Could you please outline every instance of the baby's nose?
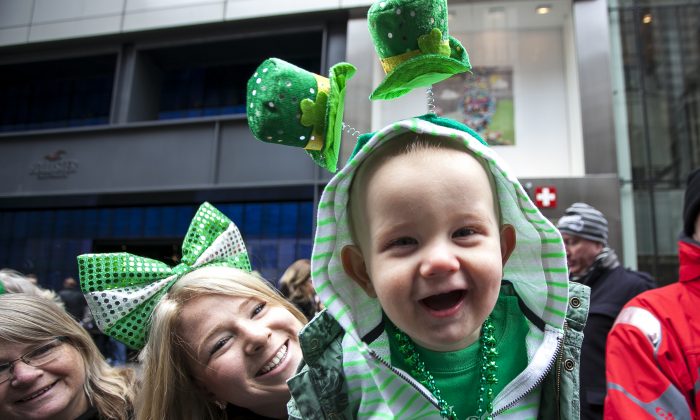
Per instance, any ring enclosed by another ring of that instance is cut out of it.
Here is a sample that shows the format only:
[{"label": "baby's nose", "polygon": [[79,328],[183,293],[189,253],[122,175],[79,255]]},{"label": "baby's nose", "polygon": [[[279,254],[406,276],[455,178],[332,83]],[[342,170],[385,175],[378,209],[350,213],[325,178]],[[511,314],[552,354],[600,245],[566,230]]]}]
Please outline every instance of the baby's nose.
[{"label": "baby's nose", "polygon": [[456,256],[450,252],[448,248],[437,244],[430,249],[421,265],[421,275],[426,278],[445,275],[457,271],[459,268],[459,262]]}]

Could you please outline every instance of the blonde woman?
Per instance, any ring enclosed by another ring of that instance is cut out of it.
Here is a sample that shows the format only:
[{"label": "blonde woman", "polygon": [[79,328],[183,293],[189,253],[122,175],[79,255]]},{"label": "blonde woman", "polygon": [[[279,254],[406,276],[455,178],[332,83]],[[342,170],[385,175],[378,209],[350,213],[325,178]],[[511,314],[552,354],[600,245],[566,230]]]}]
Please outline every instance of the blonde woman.
[{"label": "blonde woman", "polygon": [[129,419],[133,410],[133,373],[129,370],[111,368],[105,361],[87,333],[75,320],[56,304],[42,297],[22,293],[0,294],[0,418],[7,420],[50,419],[101,419],[118,420]]},{"label": "blonde woman", "polygon": [[136,404],[136,416],[138,420],[182,419],[287,418],[286,402],[291,398],[285,381],[296,373],[302,355],[297,335],[306,321],[302,314],[261,278],[252,273],[246,249],[237,227],[224,214],[205,202],[196,213],[184,241],[182,262],[174,268],[161,262],[125,253],[89,254],[78,257],[81,287],[98,325],[102,331],[135,349],[142,349],[143,381]]},{"label": "blonde woman", "polygon": [[154,309],[148,341],[141,356],[144,368],[144,381],[137,405],[137,419],[164,419],[287,418],[286,404],[290,397],[286,382],[295,372],[302,358],[297,333],[307,321],[302,314],[260,278],[235,268],[225,267],[204,267],[186,275],[177,281]]}]

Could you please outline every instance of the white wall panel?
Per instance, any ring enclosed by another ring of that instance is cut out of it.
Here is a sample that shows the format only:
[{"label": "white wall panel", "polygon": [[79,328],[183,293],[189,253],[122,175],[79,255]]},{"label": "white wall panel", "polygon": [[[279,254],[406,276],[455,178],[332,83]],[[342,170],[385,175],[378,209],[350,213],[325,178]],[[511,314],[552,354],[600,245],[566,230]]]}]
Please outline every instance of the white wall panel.
[{"label": "white wall panel", "polygon": [[113,33],[119,31],[121,20],[121,16],[115,15],[105,17],[66,21],[53,23],[37,24],[30,27],[29,41],[32,42],[81,37],[92,36]]},{"label": "white wall panel", "polygon": [[[561,30],[552,29],[520,32],[517,38],[517,57],[513,64],[514,106],[515,111],[516,145],[495,147],[504,158],[509,161],[518,177],[561,177],[572,176],[569,150],[571,141],[568,128],[567,102],[562,35]],[[583,155],[578,157],[583,161]]]},{"label": "white wall panel", "polygon": [[126,0],[126,12],[140,11],[152,9],[166,9],[190,6],[205,6],[215,4],[220,4],[225,2],[225,0]]},{"label": "white wall panel", "polygon": [[177,7],[178,8],[158,9],[151,9],[139,12],[133,12],[125,14],[122,29],[124,31],[140,30],[207,23],[223,20],[223,12],[224,4],[219,2],[202,5]]},{"label": "white wall panel", "polygon": [[124,6],[124,0],[35,0],[35,8],[32,23],[36,24],[67,20],[82,20],[86,18],[94,17],[99,19],[108,15],[118,16],[122,13]]},{"label": "white wall panel", "polygon": [[27,42],[29,31],[29,26],[23,26],[19,27],[0,29],[0,46],[14,45]]},{"label": "white wall panel", "polygon": [[340,0],[340,7],[344,8],[355,7],[361,7],[365,6],[369,7],[373,2],[372,0]]},{"label": "white wall panel", "polygon": [[31,22],[32,0],[2,0],[0,3],[0,28],[11,26],[27,25]]},{"label": "white wall panel", "polygon": [[[0,0],[0,29],[11,28],[10,32],[0,33],[0,45],[13,45],[31,42],[143,30],[201,24],[226,20],[248,19],[257,17],[272,16],[367,6],[371,4],[372,0]],[[107,17],[119,17],[120,23],[115,27],[112,20]],[[25,30],[16,30],[21,26]],[[77,26],[71,29],[71,25]]]},{"label": "white wall panel", "polygon": [[229,0],[226,9],[226,19],[229,20],[287,14],[292,14],[312,11],[336,9],[340,7],[339,0],[298,0],[294,1],[288,0]]},{"label": "white wall panel", "polygon": [[[567,91],[567,74],[565,66],[564,41],[561,28],[543,28],[520,31],[486,31],[452,34],[463,43],[470,55],[472,65],[479,67],[504,66],[513,68],[513,92],[516,141],[514,146],[494,146],[498,153],[508,161],[518,177],[534,178],[567,177],[579,175],[577,168],[582,168],[583,156],[570,153],[572,142],[580,141],[580,137],[572,138],[570,127],[569,102],[572,96]],[[427,108],[425,89],[417,89],[403,97],[390,101],[373,101],[373,129],[378,129],[396,120],[416,116],[426,112]],[[385,76],[377,63],[375,67],[373,90]]]}]

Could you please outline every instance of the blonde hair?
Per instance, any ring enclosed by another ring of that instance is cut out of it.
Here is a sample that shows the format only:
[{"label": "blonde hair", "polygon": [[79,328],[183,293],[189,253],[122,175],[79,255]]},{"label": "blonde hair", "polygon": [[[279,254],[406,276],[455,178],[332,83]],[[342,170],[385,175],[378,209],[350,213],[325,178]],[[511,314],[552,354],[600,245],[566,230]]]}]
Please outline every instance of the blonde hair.
[{"label": "blonde hair", "polygon": [[139,357],[143,364],[143,383],[136,404],[136,418],[140,420],[177,419],[225,419],[226,415],[204,391],[197,385],[189,367],[191,359],[187,345],[177,332],[180,311],[189,300],[202,296],[213,295],[256,298],[271,304],[285,308],[304,325],[307,321],[303,314],[281,296],[276,290],[260,277],[235,268],[218,267],[204,267],[187,274],[177,281],[155,307],[152,315],[149,335],[146,345]]},{"label": "blonde hair", "polygon": [[59,297],[53,291],[41,288],[29,281],[25,275],[15,270],[4,268],[0,270],[0,279],[7,293],[24,293],[30,295],[39,296],[53,301],[61,307],[63,307],[63,303]]},{"label": "blonde hair", "polygon": [[86,375],[83,388],[91,405],[97,409],[101,418],[112,420],[124,420],[131,417],[134,394],[134,375],[131,369],[112,368],[106,362],[89,335],[73,318],[57,305],[42,297],[21,293],[0,295],[0,341],[22,344],[38,344],[57,337],[67,337],[67,343],[78,351],[84,364]]}]

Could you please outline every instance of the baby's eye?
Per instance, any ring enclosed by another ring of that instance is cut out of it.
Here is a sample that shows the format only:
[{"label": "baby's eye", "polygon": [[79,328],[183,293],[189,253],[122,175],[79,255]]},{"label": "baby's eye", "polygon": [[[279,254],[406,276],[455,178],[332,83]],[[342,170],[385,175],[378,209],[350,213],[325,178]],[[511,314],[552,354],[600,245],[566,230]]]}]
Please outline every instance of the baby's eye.
[{"label": "baby's eye", "polygon": [[253,317],[261,312],[262,312],[266,305],[266,303],[264,302],[262,302],[257,305],[254,308],[252,312],[252,317]]},{"label": "baby's eye", "polygon": [[386,248],[397,247],[401,247],[413,245],[417,244],[417,242],[414,238],[408,237],[403,237],[390,241]]},{"label": "baby's eye", "polygon": [[453,238],[461,237],[470,236],[476,233],[475,230],[467,227],[462,227],[453,233]]}]

